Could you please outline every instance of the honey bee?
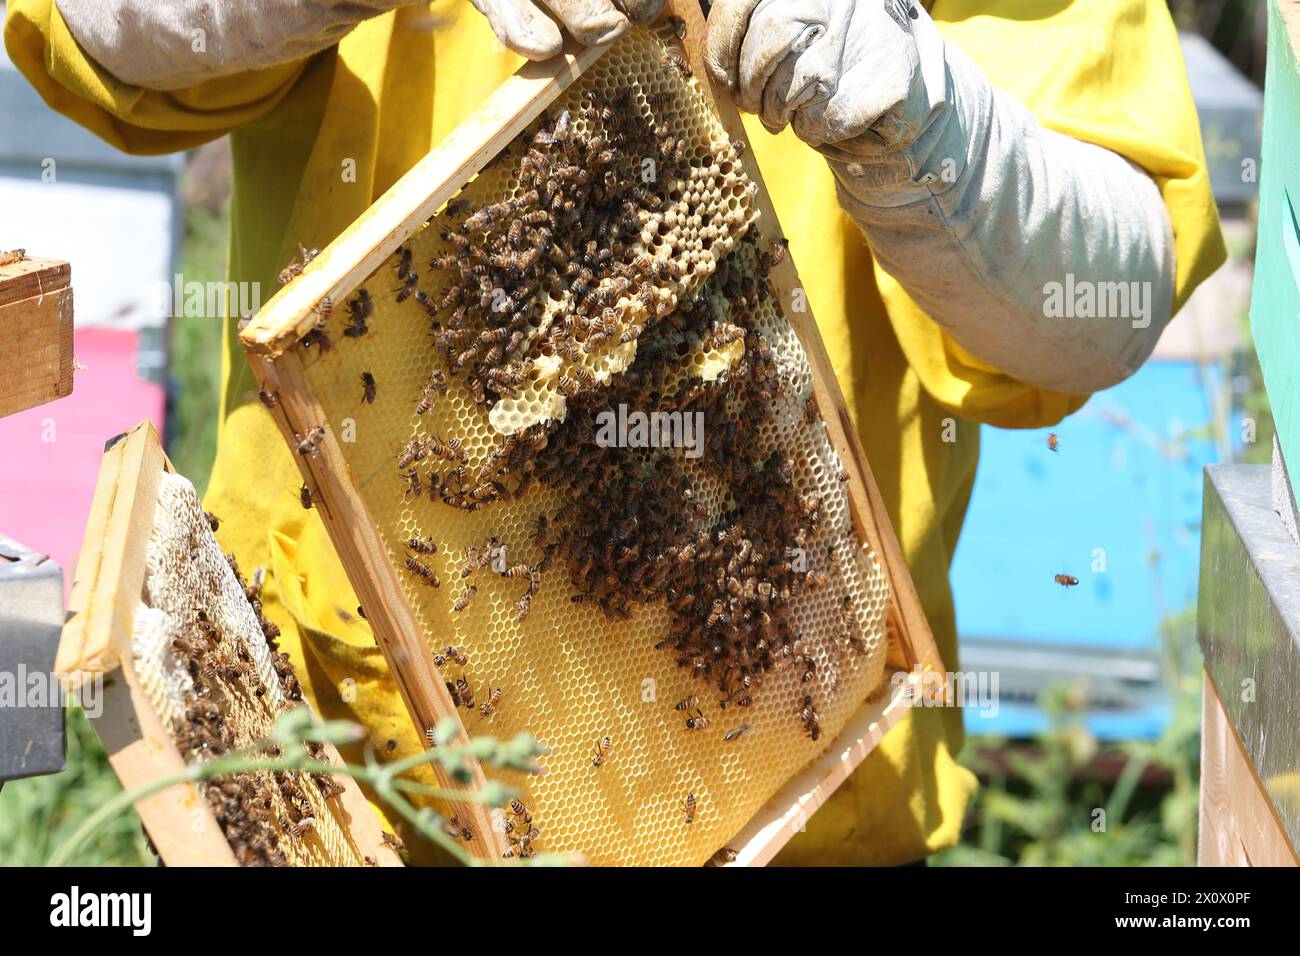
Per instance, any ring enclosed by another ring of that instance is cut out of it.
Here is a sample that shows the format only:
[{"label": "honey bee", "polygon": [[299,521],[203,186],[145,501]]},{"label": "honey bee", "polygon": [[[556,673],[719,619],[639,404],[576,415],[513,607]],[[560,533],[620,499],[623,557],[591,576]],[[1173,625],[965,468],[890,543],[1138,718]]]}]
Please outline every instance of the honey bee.
[{"label": "honey bee", "polygon": [[411,551],[422,554],[432,555],[437,553],[439,546],[428,537],[410,537],[407,542],[407,546]]},{"label": "honey bee", "polygon": [[412,557],[408,556],[405,560],[405,565],[407,569],[415,573],[423,579],[425,583],[431,587],[436,588],[440,587],[440,582],[434,570],[423,564]]},{"label": "honey bee", "polygon": [[693,792],[689,792],[686,797],[684,803],[685,821],[688,825],[693,823],[696,817],[697,803],[696,797]]},{"label": "honey bee", "polygon": [[304,481],[299,490],[298,497],[302,508],[307,511],[313,507],[315,499],[314,493]]},{"label": "honey bee", "polygon": [[473,691],[471,686],[465,678],[462,677],[455,680],[455,685],[456,693],[463,706],[470,710],[475,709],[475,700]]},{"label": "honey bee", "polygon": [[1056,574],[1054,578],[1055,583],[1067,588],[1076,586],[1080,583],[1078,578],[1067,574]]},{"label": "honey bee", "polygon": [[394,851],[399,853],[405,851],[405,845],[403,841],[392,833],[385,831],[382,836],[382,842]]},{"label": "honey bee", "polygon": [[348,319],[349,325],[344,331],[345,337],[358,338],[368,333],[367,321],[373,313],[373,303],[369,293],[366,289],[362,288],[357,291],[356,296],[348,301],[347,305],[349,313]]},{"label": "honey bee", "polygon": [[321,443],[327,433],[323,426],[314,426],[305,437],[295,435],[298,440],[297,450],[299,455],[305,457],[309,456],[318,457]]},{"label": "honey bee", "polygon": [[662,68],[668,69],[676,73],[682,78],[688,78],[692,76],[692,70],[686,57],[679,49],[671,48],[666,49],[660,64]]},{"label": "honey bee", "polygon": [[612,741],[609,736],[605,736],[596,742],[593,760],[593,765],[597,767],[601,766],[611,750],[612,745]]},{"label": "honey bee", "polygon": [[678,711],[688,711],[698,709],[699,699],[697,695],[692,695],[687,698],[676,703],[674,709]]},{"label": "honey bee", "polygon": [[749,730],[749,724],[742,724],[730,731],[724,736],[724,740],[728,742],[732,742],[738,739]]},{"label": "honey bee", "polygon": [[685,20],[678,16],[671,16],[666,19],[666,22],[678,40],[685,40],[687,33],[687,25]]},{"label": "honey bee", "polygon": [[452,701],[454,706],[458,708],[462,706],[462,701],[458,692],[454,684],[450,682],[444,682],[449,696]]},{"label": "honey bee", "polygon": [[318,325],[323,325],[328,322],[333,313],[333,300],[331,296],[326,295],[312,308],[318,317]]},{"label": "honey bee", "polygon": [[424,415],[431,410],[435,402],[437,394],[445,394],[448,389],[444,372],[435,369],[422,391],[421,397],[416,409],[417,414]]},{"label": "honey bee", "polygon": [[460,821],[456,815],[452,815],[448,820],[444,826],[444,831],[454,839],[459,839],[470,843],[474,838],[474,834],[472,828],[468,823]]},{"label": "honey bee", "polygon": [[480,719],[488,719],[493,717],[501,699],[502,693],[501,688],[489,688],[488,697],[480,709]]},{"label": "honey bee", "polygon": [[258,395],[259,400],[263,406],[269,409],[274,408],[278,403],[278,397],[274,394],[264,389],[260,389]]},{"label": "honey bee", "polygon": [[805,695],[801,709],[799,713],[799,718],[804,724],[805,732],[814,743],[820,736],[820,718],[813,705],[813,701],[811,695]]},{"label": "honey bee", "polygon": [[517,818],[521,819],[525,825],[530,825],[532,820],[531,815],[526,806],[519,799],[514,799],[509,804],[512,814]]},{"label": "honey bee", "polygon": [[1059,446],[1059,436],[1055,433],[1050,433],[1047,438],[1046,443],[1050,451],[1054,452],[1058,452]]},{"label": "honey bee", "polygon": [[450,216],[458,216],[465,212],[470,208],[471,204],[468,199],[458,198],[447,203],[444,213]]},{"label": "honey bee", "polygon": [[25,249],[20,248],[12,250],[0,252],[0,266],[8,266],[23,261],[26,257],[26,253]]},{"label": "honey bee", "polygon": [[461,650],[454,646],[447,646],[444,652],[446,657],[463,667],[468,665],[467,658]]},{"label": "honey bee", "polygon": [[360,380],[363,386],[363,401],[367,404],[373,404],[376,397],[376,383],[373,375],[368,370],[361,373]]},{"label": "honey bee", "polygon": [[711,726],[711,721],[707,718],[701,712],[697,710],[694,715],[687,718],[685,727],[689,730],[708,730]]},{"label": "honey bee", "polygon": [[409,280],[412,274],[411,268],[413,256],[412,250],[406,246],[402,246],[397,251],[398,255],[397,274],[399,280]]}]

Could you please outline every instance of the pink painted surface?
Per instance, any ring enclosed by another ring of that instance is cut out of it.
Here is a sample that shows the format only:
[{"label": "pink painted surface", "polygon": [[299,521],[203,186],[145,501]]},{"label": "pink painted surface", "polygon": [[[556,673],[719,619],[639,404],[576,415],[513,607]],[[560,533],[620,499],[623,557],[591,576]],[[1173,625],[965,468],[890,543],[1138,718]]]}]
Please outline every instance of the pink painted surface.
[{"label": "pink painted surface", "polygon": [[161,387],[136,376],[137,332],[90,328],[74,332],[74,356],[83,369],[75,372],[73,393],[66,398],[0,419],[0,531],[28,547],[49,554],[64,570],[65,598],[70,587],[106,441],[149,417],[162,434],[165,394]]}]

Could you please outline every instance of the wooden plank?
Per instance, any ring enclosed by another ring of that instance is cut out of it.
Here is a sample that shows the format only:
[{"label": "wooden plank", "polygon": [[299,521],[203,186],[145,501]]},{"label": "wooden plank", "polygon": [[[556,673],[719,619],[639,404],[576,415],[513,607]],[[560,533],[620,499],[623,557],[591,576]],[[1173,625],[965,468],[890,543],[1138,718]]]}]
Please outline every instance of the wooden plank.
[{"label": "wooden plank", "polygon": [[[361,603],[373,633],[422,742],[429,747],[428,730],[447,720],[454,720],[460,728],[460,740],[469,741],[469,735],[437,669],[429,647],[374,522],[352,478],[352,473],[318,400],[312,395],[298,353],[286,352],[274,362],[250,356],[260,387],[278,397],[273,414],[285,438],[293,447],[316,426],[327,428],[316,455],[295,455],[305,479],[331,509],[326,529]],[[459,819],[470,821],[476,837],[464,845],[471,854],[494,864],[501,864],[505,845],[503,835],[493,827],[490,809],[478,802],[450,801],[450,809]],[[454,791],[477,791],[487,782],[477,761],[471,763],[472,782],[468,788],[456,782],[435,762],[432,766],[441,787]]]},{"label": "wooden plank", "polygon": [[0,267],[0,329],[4,330],[6,346],[0,353],[0,417],[52,401],[70,394],[73,388],[73,296],[68,262],[28,258]]},{"label": "wooden plank", "polygon": [[1251,764],[1207,668],[1204,673],[1198,866],[1299,866],[1300,860],[1288,840],[1264,788]]},{"label": "wooden plank", "polygon": [[767,864],[846,780],[912,705],[911,700],[920,698],[920,677],[911,672],[897,687],[888,682],[877,694],[865,701],[823,753],[771,797],[729,845],[738,853],[732,866],[761,866]]},{"label": "wooden plank", "polygon": [[[136,790],[166,776],[184,773],[185,764],[156,712],[139,686],[129,665],[125,663],[104,676],[103,713],[90,721],[104,745],[112,767],[126,791]],[[134,804],[163,862],[169,867],[192,866],[236,866],[235,858],[208,803],[195,784],[185,783],[160,792]]]},{"label": "wooden plank", "polygon": [[161,474],[168,465],[153,423],[147,421],[139,425],[105,453],[70,600],[68,621],[61,640],[57,665],[61,673],[88,672],[102,673],[115,668],[124,652],[129,657],[135,610],[139,604],[146,571],[146,552],[158,496]]}]

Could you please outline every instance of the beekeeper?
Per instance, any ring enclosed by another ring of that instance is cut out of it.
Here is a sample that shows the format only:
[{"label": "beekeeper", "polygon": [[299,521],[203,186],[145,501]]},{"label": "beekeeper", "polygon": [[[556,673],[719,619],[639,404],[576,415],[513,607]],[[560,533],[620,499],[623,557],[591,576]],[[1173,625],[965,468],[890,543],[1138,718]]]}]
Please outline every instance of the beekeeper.
[{"label": "beekeeper", "polygon": [[[974,479],[981,422],[1018,429],[1052,425],[1134,371],[1150,353],[1167,320],[1225,256],[1178,40],[1164,0],[933,0],[719,0],[710,11],[706,56],[710,70],[746,112],[757,156],[946,663],[958,664],[948,569]],[[606,42],[659,11],[663,0],[440,0],[432,3],[193,0],[10,0],[4,34],[9,54],[50,105],[129,153],[183,150],[230,133],[234,164],[229,279],[274,290],[276,273],[302,245],[323,247],[471,112],[521,61],[557,53],[563,28],[584,43]],[[399,757],[420,746],[319,519],[296,502],[297,468],[257,393],[228,317],[223,359],[223,418],[206,505],[223,517],[220,540],[247,567],[269,568],[264,604],[312,699],[327,717],[359,719],[376,741],[397,740]],[[954,844],[976,780],[955,762],[963,740],[960,711],[918,709],[896,727],[779,858],[789,863],[902,863]]]}]

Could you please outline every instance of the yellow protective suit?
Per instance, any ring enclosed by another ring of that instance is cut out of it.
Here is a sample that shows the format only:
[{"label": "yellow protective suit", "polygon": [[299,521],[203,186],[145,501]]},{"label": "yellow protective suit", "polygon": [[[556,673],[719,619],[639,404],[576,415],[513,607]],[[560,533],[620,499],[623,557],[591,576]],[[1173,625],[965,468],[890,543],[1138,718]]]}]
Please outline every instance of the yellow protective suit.
[{"label": "yellow protective suit", "polygon": [[[434,30],[423,7],[406,8],[363,23],[335,48],[303,61],[163,94],[122,85],[86,57],[50,0],[10,0],[4,38],[11,57],[51,105],[125,151],[142,153],[180,150],[231,132],[234,158],[230,280],[260,282],[265,297],[300,244],[323,247],[518,66],[517,58],[497,46],[484,20],[463,0],[433,2]],[[1026,428],[1054,424],[1086,400],[1025,386],[964,353],[878,269],[855,226],[837,206],[832,178],[821,158],[787,133],[774,138],[750,121],[751,134],[818,321],[945,660],[955,670],[958,658],[948,571],[975,473],[979,422]],[[1225,258],[1177,37],[1163,0],[939,0],[929,5],[942,33],[984,68],[994,84],[1025,102],[1046,126],[1121,153],[1148,171],[1161,186],[1177,239],[1177,304]],[[227,319],[222,428],[206,504],[223,518],[219,538],[245,568],[267,566],[266,612],[283,630],[282,640],[316,705],[327,715],[365,723],[382,754],[391,740],[400,756],[420,746],[365,623],[352,616],[357,602],[315,512],[303,512],[294,495],[300,480],[291,454],[255,397],[254,382]],[[781,863],[888,864],[915,860],[956,842],[975,779],[954,761],[963,737],[959,711],[920,710],[905,718],[783,853]],[[355,182],[341,175],[348,160],[356,162]],[[942,440],[950,418],[958,440]]]}]

